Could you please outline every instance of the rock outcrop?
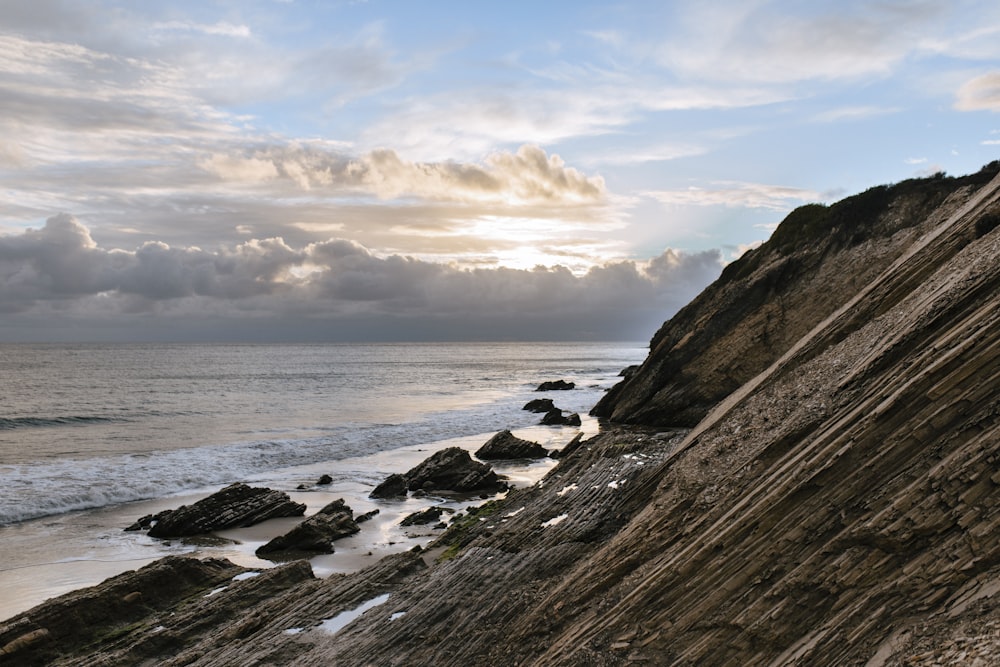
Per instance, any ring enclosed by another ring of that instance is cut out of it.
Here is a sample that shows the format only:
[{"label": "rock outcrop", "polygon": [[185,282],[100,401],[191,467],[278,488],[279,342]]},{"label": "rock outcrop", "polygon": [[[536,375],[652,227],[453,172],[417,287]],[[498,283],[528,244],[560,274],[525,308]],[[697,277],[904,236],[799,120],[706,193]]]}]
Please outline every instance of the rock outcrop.
[{"label": "rock outcrop", "polygon": [[408,491],[431,491],[436,493],[447,492],[465,494],[478,492],[494,493],[507,489],[507,484],[499,478],[490,466],[474,460],[467,451],[459,447],[450,447],[435,453],[404,474],[393,473],[373,490],[369,497],[389,499],[405,497]]},{"label": "rock outcrop", "polygon": [[377,486],[373,490],[369,495],[370,498],[377,499],[391,499],[406,498],[408,491],[408,480],[404,475],[397,473],[393,473]]},{"label": "rock outcrop", "polygon": [[500,480],[494,471],[487,465],[472,459],[469,452],[459,447],[450,447],[437,452],[404,474],[409,491],[421,490],[438,492],[445,491],[460,493],[483,492],[495,492],[506,488],[506,484]]},{"label": "rock outcrop", "polygon": [[156,515],[144,517],[125,530],[137,530],[148,528],[150,536],[162,538],[193,536],[233,527],[247,527],[271,518],[298,516],[303,515],[307,506],[292,501],[286,493],[264,488],[253,487],[240,483],[235,483],[191,505],[185,505],[173,510],[167,510]]},{"label": "rock outcrop", "polygon": [[546,449],[538,443],[522,439],[515,436],[508,430],[504,430],[493,436],[481,447],[475,453],[479,459],[486,460],[533,459],[546,457],[548,453]]},{"label": "rock outcrop", "polygon": [[[698,345],[718,351],[735,344],[761,369],[725,393],[721,384],[701,396],[658,374],[673,363],[697,375],[714,366],[679,342],[668,345],[681,359],[656,351],[606,406],[647,426],[610,426],[598,436],[572,445],[544,480],[456,516],[428,550],[386,558],[368,571],[316,581],[302,562],[275,568],[211,597],[193,596],[116,626],[112,635],[50,641],[55,624],[42,622],[48,603],[0,627],[0,644],[31,664],[38,649],[50,664],[278,665],[511,664],[546,666],[665,665],[871,665],[1000,664],[1000,344],[1000,176],[985,180],[933,178],[887,189],[891,202],[849,210],[874,215],[840,222],[829,235],[844,240],[813,268],[829,277],[837,261],[860,282],[839,281],[834,305],[806,302],[774,283],[771,295],[798,337],[771,351],[771,339],[731,337],[723,321],[745,330],[774,304],[753,297],[757,278],[743,284],[758,304],[747,309],[734,294],[711,309],[677,315],[696,324]],[[713,293],[718,297],[784,248],[789,257],[824,234],[824,213],[803,228],[787,230]],[[325,630],[324,621],[367,602],[371,609],[335,632]],[[885,234],[881,226],[916,207],[927,216]],[[694,408],[705,415],[692,427],[662,427]],[[797,285],[818,298],[813,276],[798,274]],[[647,413],[636,398],[641,387],[652,388]]]},{"label": "rock outcrop", "polygon": [[[639,369],[632,371],[593,408],[592,415],[622,423],[692,427],[718,402],[772,364],[820,322],[835,312],[903,256],[920,237],[933,231],[969,201],[1000,169],[999,161],[972,175],[960,178],[934,177],[877,187],[829,206],[810,204],[793,211],[774,232],[770,240],[726,267],[721,277],[661,327],[651,340],[649,356]],[[866,312],[870,315],[890,306],[890,302]],[[903,298],[903,291],[888,295],[894,299]]]},{"label": "rock outcrop", "polygon": [[326,505],[315,514],[306,519],[284,535],[276,537],[260,547],[255,552],[258,557],[274,560],[286,560],[291,556],[300,556],[310,553],[334,553],[333,541],[359,532],[360,528],[354,518],[352,509],[346,505],[343,499],[338,499]]}]

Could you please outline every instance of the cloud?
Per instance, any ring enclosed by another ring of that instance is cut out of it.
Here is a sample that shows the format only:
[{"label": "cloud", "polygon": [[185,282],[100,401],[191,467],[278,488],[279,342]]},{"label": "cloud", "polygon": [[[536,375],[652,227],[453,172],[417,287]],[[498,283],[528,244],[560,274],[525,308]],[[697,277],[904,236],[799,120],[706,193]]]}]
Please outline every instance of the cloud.
[{"label": "cloud", "polygon": [[962,111],[975,111],[986,110],[995,112],[1000,110],[1000,71],[993,71],[974,78],[968,81],[958,90],[955,108]]},{"label": "cloud", "polygon": [[803,202],[818,201],[821,195],[814,191],[794,187],[751,183],[718,182],[711,188],[691,187],[680,190],[648,191],[643,194],[667,205],[712,206],[742,207],[773,210],[787,210]]},{"label": "cloud", "polygon": [[834,109],[816,115],[813,119],[815,122],[828,123],[844,121],[848,121],[863,120],[869,118],[901,112],[901,108],[893,107],[854,106]]},{"label": "cloud", "polygon": [[535,204],[554,205],[600,204],[605,196],[604,180],[599,176],[588,176],[569,166],[557,155],[549,155],[538,146],[523,145],[516,152],[498,151],[487,156],[483,164],[453,162],[412,162],[403,159],[392,149],[381,149],[356,157],[312,147],[290,144],[259,149],[248,154],[213,154],[198,163],[201,168],[225,181],[255,184],[283,179],[305,190],[322,189],[328,194],[365,192],[386,200],[407,197],[439,201],[500,203],[512,206]]},{"label": "cloud", "polygon": [[251,29],[245,25],[238,25],[223,21],[212,24],[202,24],[191,21],[175,21],[157,22],[152,25],[152,31],[167,31],[196,32],[211,35],[246,38],[251,37]]},{"label": "cloud", "polygon": [[851,2],[838,4],[835,9],[824,10],[823,5],[805,4],[795,11],[786,3],[752,3],[705,3],[693,6],[678,18],[688,34],[685,39],[665,41],[658,54],[661,65],[686,77],[704,80],[754,82],[765,84],[784,84],[801,81],[837,81],[885,77],[910,53],[919,49],[915,37],[932,26],[942,10],[933,2],[911,3],[905,6],[888,3]]},{"label": "cloud", "polygon": [[586,323],[589,330],[643,337],[718,275],[722,265],[719,251],[690,254],[669,250],[649,262],[622,261],[596,266],[580,276],[560,266],[525,269],[465,269],[399,255],[378,256],[356,242],[336,238],[296,249],[277,238],[253,240],[213,251],[149,242],[133,250],[100,248],[84,225],[71,216],[62,214],[49,218],[41,229],[29,229],[18,235],[0,236],[0,311],[7,313],[10,327],[58,313],[62,323],[97,313],[126,322],[139,312],[165,323],[212,316],[237,333],[241,322],[271,320],[349,323],[351,331],[363,331],[366,322],[396,322],[400,338],[407,338],[407,326],[428,336],[455,337],[463,326],[486,333],[485,322],[507,321],[504,336],[530,324],[538,330],[522,330],[526,339],[543,330],[547,335],[576,337],[572,329]]}]

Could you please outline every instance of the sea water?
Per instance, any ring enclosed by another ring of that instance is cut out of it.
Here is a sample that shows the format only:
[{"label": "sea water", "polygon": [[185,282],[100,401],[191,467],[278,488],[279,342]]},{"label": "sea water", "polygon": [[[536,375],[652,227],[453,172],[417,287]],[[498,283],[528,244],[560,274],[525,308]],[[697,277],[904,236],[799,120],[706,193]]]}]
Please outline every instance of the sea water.
[{"label": "sea water", "polygon": [[[121,522],[204,495],[236,480],[291,491],[322,473],[335,477],[327,492],[296,497],[314,511],[338,494],[349,496],[356,512],[367,511],[366,494],[390,472],[404,472],[438,446],[456,444],[473,449],[501,428],[553,445],[572,436],[575,430],[537,427],[539,416],[521,410],[541,381],[562,379],[576,383],[577,390],[547,393],[561,409],[584,414],[584,430],[597,428],[585,414],[616,381],[622,368],[641,361],[647,351],[642,344],[548,343],[465,344],[272,345],[0,345],[0,620],[52,595],[86,585],[172,552],[190,553],[191,544],[165,542],[122,530]],[[386,532],[385,543],[391,545],[396,515],[391,514],[369,529]],[[238,562],[259,544],[251,534],[248,545],[220,553]],[[356,547],[371,552],[370,541]]]}]

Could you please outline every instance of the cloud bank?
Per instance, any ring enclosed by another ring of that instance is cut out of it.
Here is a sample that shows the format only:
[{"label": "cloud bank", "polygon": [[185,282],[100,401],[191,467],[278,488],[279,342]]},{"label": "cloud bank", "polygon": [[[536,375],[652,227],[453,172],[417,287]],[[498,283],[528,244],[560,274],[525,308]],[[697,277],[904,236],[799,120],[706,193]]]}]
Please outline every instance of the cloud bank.
[{"label": "cloud bank", "polygon": [[[42,228],[0,237],[0,339],[15,340],[47,321],[46,337],[57,340],[70,336],[100,339],[177,339],[215,337],[228,340],[288,340],[537,339],[642,339],[716,277],[723,265],[718,251],[689,254],[669,250],[648,262],[620,261],[596,266],[580,276],[563,267],[466,269],[395,254],[379,256],[352,240],[332,239],[294,248],[279,238],[257,239],[213,250],[148,242],[133,250],[100,248],[84,225],[68,214],[50,217]],[[100,321],[115,323],[115,329],[101,328]]]}]

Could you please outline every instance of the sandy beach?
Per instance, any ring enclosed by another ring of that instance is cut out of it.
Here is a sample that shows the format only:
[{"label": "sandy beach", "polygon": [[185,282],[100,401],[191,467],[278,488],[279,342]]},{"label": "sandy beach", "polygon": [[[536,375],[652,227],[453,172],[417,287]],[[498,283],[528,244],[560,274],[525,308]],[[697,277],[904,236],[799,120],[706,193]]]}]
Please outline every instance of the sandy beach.
[{"label": "sandy beach", "polygon": [[[167,555],[183,554],[227,559],[246,568],[261,569],[273,567],[276,563],[256,557],[255,550],[270,539],[287,531],[302,519],[274,519],[246,528],[220,531],[211,535],[181,540],[160,540],[141,533],[122,530],[142,516],[192,503],[220,489],[213,487],[176,495],[33,520],[0,528],[0,540],[16,540],[20,547],[0,569],[0,619],[6,619],[55,596],[98,583],[121,572],[136,569]],[[404,472],[440,449],[456,445],[474,452],[494,434],[485,433],[380,452],[372,455],[276,470],[244,481],[255,486],[264,486],[287,492],[292,499],[307,506],[306,517],[335,499],[343,498],[356,516],[376,509],[380,512],[362,525],[359,533],[336,541],[334,553],[309,559],[316,576],[355,572],[385,556],[428,544],[441,532],[429,526],[400,527],[399,522],[408,515],[436,504],[460,513],[466,506],[483,503],[482,499],[457,500],[430,496],[393,500],[369,500],[374,481],[395,472]],[[550,450],[560,448],[581,431],[588,437],[598,431],[597,421],[584,415],[581,428],[535,426],[513,431],[517,436],[538,442]],[[556,463],[551,458],[534,461],[492,462],[494,469],[517,488],[537,483]],[[331,474],[337,482],[327,486],[314,485],[322,474]],[[455,514],[444,513],[442,520],[449,521]]]}]

